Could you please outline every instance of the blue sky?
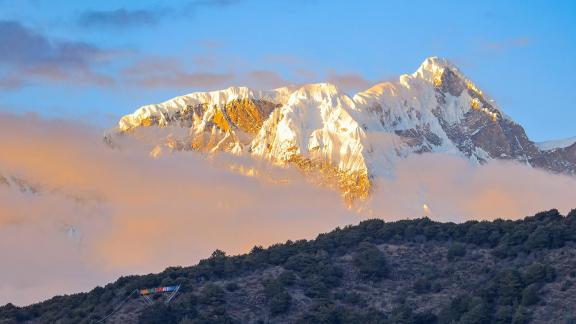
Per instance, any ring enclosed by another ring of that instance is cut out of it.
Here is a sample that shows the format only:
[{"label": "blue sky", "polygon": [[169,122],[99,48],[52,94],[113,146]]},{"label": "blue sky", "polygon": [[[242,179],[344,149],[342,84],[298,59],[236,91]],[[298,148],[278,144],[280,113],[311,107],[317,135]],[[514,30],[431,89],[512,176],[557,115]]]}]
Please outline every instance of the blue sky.
[{"label": "blue sky", "polygon": [[576,135],[573,125],[576,115],[576,1],[400,1],[250,0],[124,1],[0,0],[0,109],[22,113],[32,112],[51,117],[81,119],[105,128],[114,124],[118,117],[144,104],[163,101],[174,96],[198,90],[217,89],[232,85],[247,85],[262,88],[270,88],[286,83],[331,81],[340,84],[351,94],[367,85],[413,72],[427,56],[447,57],[497,101],[505,112],[525,127],[530,137],[537,141]]}]

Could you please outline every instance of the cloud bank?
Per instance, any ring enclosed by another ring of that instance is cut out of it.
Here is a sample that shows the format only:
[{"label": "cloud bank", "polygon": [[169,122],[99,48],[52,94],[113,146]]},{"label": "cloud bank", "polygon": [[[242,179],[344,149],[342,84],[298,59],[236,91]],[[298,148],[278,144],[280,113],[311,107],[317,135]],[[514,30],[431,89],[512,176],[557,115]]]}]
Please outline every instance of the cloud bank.
[{"label": "cloud bank", "polygon": [[[149,151],[138,145],[131,145],[132,149],[113,149],[102,143],[102,131],[74,122],[44,120],[34,115],[20,116],[2,114],[0,118],[0,173],[6,181],[0,181],[0,257],[3,265],[0,269],[0,303],[26,304],[58,294],[87,290],[98,284],[102,285],[124,274],[156,272],[168,266],[193,264],[218,247],[231,254],[247,252],[253,245],[266,245],[291,239],[310,238],[339,226],[356,223],[362,219],[376,217],[388,220],[418,217],[427,214],[434,219],[445,221],[523,217],[544,209],[557,208],[566,213],[573,205],[576,181],[572,178],[550,174],[516,164],[496,162],[482,167],[475,167],[460,159],[441,155],[425,155],[412,157],[397,164],[394,179],[378,179],[373,198],[353,210],[347,209],[337,193],[307,184],[296,171],[255,164],[250,160],[223,155],[214,159],[207,159],[194,153],[163,154],[157,159],[149,158]],[[222,167],[232,163],[246,167],[258,167],[268,174],[264,177],[246,177]]]}]

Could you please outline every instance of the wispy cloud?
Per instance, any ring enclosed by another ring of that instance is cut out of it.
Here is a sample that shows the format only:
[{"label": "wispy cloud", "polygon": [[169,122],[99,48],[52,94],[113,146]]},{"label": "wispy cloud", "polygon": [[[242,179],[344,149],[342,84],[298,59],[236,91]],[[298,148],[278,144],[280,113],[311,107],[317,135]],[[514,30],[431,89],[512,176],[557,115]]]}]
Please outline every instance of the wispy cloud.
[{"label": "wispy cloud", "polygon": [[270,89],[288,85],[292,83],[283,78],[279,73],[273,71],[263,70],[255,70],[247,73],[247,83],[251,86],[261,89]]},{"label": "wispy cloud", "polygon": [[166,14],[166,10],[128,10],[123,8],[120,9],[104,11],[92,10],[86,11],[82,13],[78,20],[78,24],[83,27],[91,28],[94,27],[102,27],[123,28],[147,25],[149,26],[157,24],[162,16]]},{"label": "wispy cloud", "polygon": [[189,59],[196,64],[196,69],[190,69],[178,59],[173,57],[148,57],[138,61],[122,70],[120,78],[123,84],[129,86],[136,86],[148,88],[168,88],[172,87],[187,88],[197,90],[213,90],[235,85],[248,86],[260,89],[270,89],[294,83],[287,80],[280,74],[274,71],[258,69],[242,71],[230,71],[219,65],[216,57],[200,56],[194,56]]},{"label": "wispy cloud", "polygon": [[105,54],[105,52],[94,46],[87,43],[72,41],[59,41],[50,39],[44,35],[36,31],[26,27],[19,22],[13,21],[0,21],[0,64],[27,65],[31,65],[56,64],[66,66],[82,66],[87,65],[89,61],[101,59]]},{"label": "wispy cloud", "polygon": [[85,42],[60,40],[52,39],[15,21],[0,21],[0,65],[4,71],[0,76],[0,84],[8,88],[16,88],[39,79],[46,79],[54,81],[70,81],[102,85],[113,83],[112,78],[97,73],[92,69],[93,65],[106,60],[112,53]]},{"label": "wispy cloud", "polygon": [[240,0],[197,0],[188,2],[183,5],[140,9],[134,9],[120,8],[108,10],[88,10],[81,13],[77,20],[79,26],[87,28],[101,28],[122,29],[134,27],[151,26],[158,24],[165,18],[172,17],[187,17],[194,14],[200,9],[212,7],[226,7],[240,2]]},{"label": "wispy cloud", "polygon": [[494,52],[501,53],[510,50],[510,49],[524,47],[529,45],[534,41],[530,38],[526,37],[520,37],[499,41],[494,41],[484,42],[483,45],[484,49]]},{"label": "wispy cloud", "polygon": [[136,62],[122,71],[121,76],[125,84],[129,86],[138,86],[148,88],[159,88],[180,87],[206,89],[214,87],[220,87],[231,84],[235,76],[230,73],[196,72],[189,72],[183,64],[176,58],[169,58],[149,57]]}]

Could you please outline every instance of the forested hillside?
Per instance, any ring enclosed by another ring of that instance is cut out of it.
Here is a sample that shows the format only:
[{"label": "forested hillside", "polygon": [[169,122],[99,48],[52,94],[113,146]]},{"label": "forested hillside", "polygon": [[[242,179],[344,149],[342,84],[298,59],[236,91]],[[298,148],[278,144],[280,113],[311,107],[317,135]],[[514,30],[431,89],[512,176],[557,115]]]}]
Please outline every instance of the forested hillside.
[{"label": "forested hillside", "polygon": [[[0,308],[0,323],[96,323],[112,312],[105,322],[132,323],[378,323],[576,323],[576,288],[573,283],[576,279],[576,209],[564,217],[555,209],[516,221],[472,221],[460,224],[434,222],[427,218],[389,223],[375,219],[320,235],[314,240],[290,241],[267,248],[255,247],[247,255],[227,256],[217,249],[210,257],[191,267],[171,267],[158,274],[122,277],[115,282],[86,293],[55,297],[44,302],[21,308],[8,304]],[[156,300],[151,306],[136,294],[130,295],[135,289],[181,285],[180,291],[168,306],[163,303],[165,296],[155,295]]]}]

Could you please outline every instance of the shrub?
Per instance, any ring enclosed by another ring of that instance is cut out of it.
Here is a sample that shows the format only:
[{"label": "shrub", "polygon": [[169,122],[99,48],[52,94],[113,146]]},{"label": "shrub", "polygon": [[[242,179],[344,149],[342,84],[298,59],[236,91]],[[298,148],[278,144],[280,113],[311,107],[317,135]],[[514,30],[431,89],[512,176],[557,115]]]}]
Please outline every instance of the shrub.
[{"label": "shrub", "polygon": [[417,280],[416,280],[413,286],[414,291],[418,294],[422,294],[430,292],[432,289],[432,284],[430,280],[426,278],[421,278]]},{"label": "shrub", "polygon": [[286,290],[282,282],[277,279],[275,280],[268,280],[263,283],[264,287],[263,292],[266,298],[268,307],[270,312],[273,316],[285,313],[287,312],[291,304],[292,298],[290,294]]},{"label": "shrub", "polygon": [[527,268],[523,275],[524,282],[528,285],[533,283],[537,283],[550,282],[554,281],[556,277],[555,270],[550,266],[539,263],[534,263]]},{"label": "shrub", "polygon": [[237,283],[233,282],[230,282],[225,285],[225,289],[230,292],[233,292],[239,289],[239,285]]},{"label": "shrub", "polygon": [[519,307],[515,313],[513,318],[512,320],[512,324],[526,324],[530,322],[531,318],[530,314],[527,309],[523,307]]},{"label": "shrub", "polygon": [[291,271],[282,271],[284,272],[280,273],[277,279],[280,282],[285,286],[289,286],[293,285],[296,281],[296,275]]},{"label": "shrub", "polygon": [[495,314],[494,319],[496,323],[502,323],[502,324],[511,322],[514,315],[514,308],[511,306],[505,305],[507,306],[502,306],[498,307]]},{"label": "shrub", "polygon": [[225,303],[225,293],[223,289],[219,286],[213,283],[209,283],[204,286],[200,292],[199,302],[203,304],[213,306],[217,306]]},{"label": "shrub", "polygon": [[291,305],[292,299],[291,295],[285,290],[283,290],[278,293],[272,296],[268,301],[269,308],[270,312],[273,316],[286,313],[289,309]]},{"label": "shrub", "polygon": [[177,319],[174,313],[170,307],[165,305],[161,303],[156,303],[144,309],[140,315],[137,322],[145,324],[150,323],[150,324],[159,323],[178,323]]},{"label": "shrub", "polygon": [[568,279],[564,281],[561,286],[561,291],[565,291],[569,289],[573,284],[573,282],[569,279]]},{"label": "shrub", "polygon": [[539,295],[538,295],[540,288],[537,284],[532,284],[524,288],[524,289],[522,293],[522,305],[526,306],[530,306],[535,304],[538,303],[539,299]]},{"label": "shrub", "polygon": [[453,243],[449,248],[447,252],[447,259],[448,261],[452,261],[456,259],[457,258],[462,257],[466,254],[466,250],[465,246],[459,243]]},{"label": "shrub", "polygon": [[362,243],[354,257],[353,262],[361,277],[370,280],[379,280],[387,277],[389,272],[387,262],[382,252],[374,245],[366,243]]}]

